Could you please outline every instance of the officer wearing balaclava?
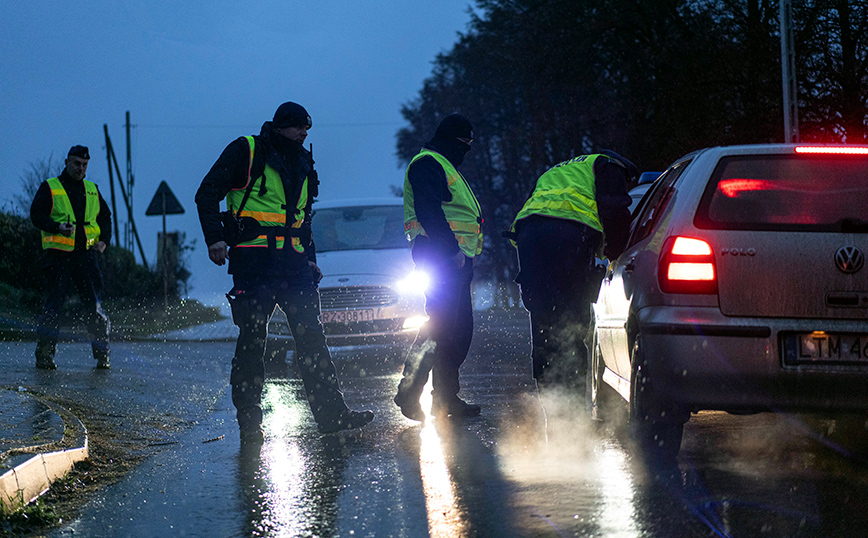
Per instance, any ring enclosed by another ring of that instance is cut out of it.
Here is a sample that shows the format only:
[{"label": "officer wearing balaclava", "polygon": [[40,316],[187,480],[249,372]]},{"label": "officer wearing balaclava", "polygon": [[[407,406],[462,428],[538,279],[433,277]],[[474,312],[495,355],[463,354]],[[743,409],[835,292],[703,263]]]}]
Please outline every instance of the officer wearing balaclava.
[{"label": "officer wearing balaclava", "polygon": [[412,246],[412,255],[418,269],[430,276],[430,284],[426,292],[426,312],[430,319],[422,328],[408,354],[395,402],[407,418],[423,421],[426,416],[419,401],[430,372],[433,376],[432,415],[442,417],[474,416],[480,414],[480,407],[460,399],[459,369],[466,357],[472,339],[473,321],[470,286],[473,274],[473,261],[482,251],[481,211],[477,200],[468,182],[458,170],[471,146],[473,135],[471,122],[461,114],[451,114],[441,121],[433,137],[411,161],[405,173],[404,192],[404,227]]}]

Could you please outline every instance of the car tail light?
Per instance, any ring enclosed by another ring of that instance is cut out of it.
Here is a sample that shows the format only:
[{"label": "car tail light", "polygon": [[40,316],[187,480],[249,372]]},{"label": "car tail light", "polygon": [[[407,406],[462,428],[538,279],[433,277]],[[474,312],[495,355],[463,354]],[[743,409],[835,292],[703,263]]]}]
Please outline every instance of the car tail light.
[{"label": "car tail light", "polygon": [[658,278],[661,290],[668,293],[717,294],[717,276],[713,253],[710,245],[706,241],[698,239],[685,237],[671,237],[665,242],[658,268]]}]

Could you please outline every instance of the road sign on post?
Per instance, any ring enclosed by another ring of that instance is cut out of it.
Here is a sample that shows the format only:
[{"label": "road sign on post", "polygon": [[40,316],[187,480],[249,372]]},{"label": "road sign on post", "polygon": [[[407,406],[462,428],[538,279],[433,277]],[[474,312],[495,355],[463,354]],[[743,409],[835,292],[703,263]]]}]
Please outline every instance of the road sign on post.
[{"label": "road sign on post", "polygon": [[166,215],[173,214],[183,214],[184,210],[166,182],[162,181],[157,190],[145,213],[148,216],[162,215],[163,232],[162,233],[162,270],[164,282],[164,307],[168,310],[168,258],[166,250],[168,239],[166,231]]},{"label": "road sign on post", "polygon": [[183,208],[165,181],[162,181],[159,186],[145,213],[148,216],[182,214],[185,212]]}]

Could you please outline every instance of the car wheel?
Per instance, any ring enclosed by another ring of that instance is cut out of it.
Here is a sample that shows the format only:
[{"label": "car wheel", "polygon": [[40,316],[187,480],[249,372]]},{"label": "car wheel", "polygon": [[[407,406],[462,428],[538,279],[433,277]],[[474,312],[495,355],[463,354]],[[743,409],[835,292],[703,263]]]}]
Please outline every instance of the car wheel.
[{"label": "car wheel", "polygon": [[623,401],[615,391],[602,380],[605,366],[596,332],[593,330],[589,361],[586,378],[586,400],[590,417],[593,421],[602,422],[611,422],[619,406]]},{"label": "car wheel", "polygon": [[632,367],[629,409],[629,422],[631,434],[643,455],[654,460],[674,460],[679,452],[683,433],[683,426],[689,416],[678,405],[668,401],[656,392],[648,371],[647,360],[643,352],[641,335],[637,335],[632,352]]}]

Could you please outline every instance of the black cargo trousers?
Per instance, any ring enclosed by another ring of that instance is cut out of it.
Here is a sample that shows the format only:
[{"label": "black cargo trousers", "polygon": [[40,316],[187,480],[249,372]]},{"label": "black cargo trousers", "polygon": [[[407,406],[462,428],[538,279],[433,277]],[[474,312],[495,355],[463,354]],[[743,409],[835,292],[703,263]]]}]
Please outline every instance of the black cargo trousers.
[{"label": "black cargo trousers", "polygon": [[474,327],[471,287],[473,275],[473,260],[469,257],[461,269],[427,262],[417,262],[417,266],[430,276],[430,284],[425,293],[426,299],[425,309],[429,319],[420,330],[407,355],[399,391],[408,395],[408,399],[418,400],[431,373],[434,400],[448,401],[460,392],[459,369],[465,360],[471,344]]},{"label": "black cargo trousers", "polygon": [[330,355],[319,318],[320,306],[318,291],[311,278],[284,278],[264,276],[234,275],[233,288],[228,294],[232,311],[233,322],[240,328],[231,368],[230,380],[233,404],[236,408],[240,430],[257,427],[262,422],[261,397],[265,374],[264,357],[269,318],[277,304],[285,314],[295,343],[295,363],[302,380],[314,419],[319,424],[336,420],[341,413],[348,409],[339,385],[335,366]]},{"label": "black cargo trousers", "polygon": [[595,267],[595,251],[601,239],[600,232],[578,222],[561,219],[532,216],[520,222],[517,237],[517,245],[520,271],[515,281],[520,285],[522,301],[530,314],[532,341],[532,355],[533,375],[539,385],[566,385],[582,391],[588,364],[588,350],[585,341],[591,319],[591,305],[599,290],[602,274]]},{"label": "black cargo trousers", "polygon": [[91,343],[94,358],[106,360],[109,354],[109,340],[110,322],[101,307],[102,276],[96,251],[88,249],[69,252],[50,250],[46,251],[47,263],[45,268],[48,296],[37,322],[37,342],[36,357],[44,361],[50,361],[54,358],[57,342],[60,337],[59,317],[71,288],[75,288],[81,302],[84,320]]}]

